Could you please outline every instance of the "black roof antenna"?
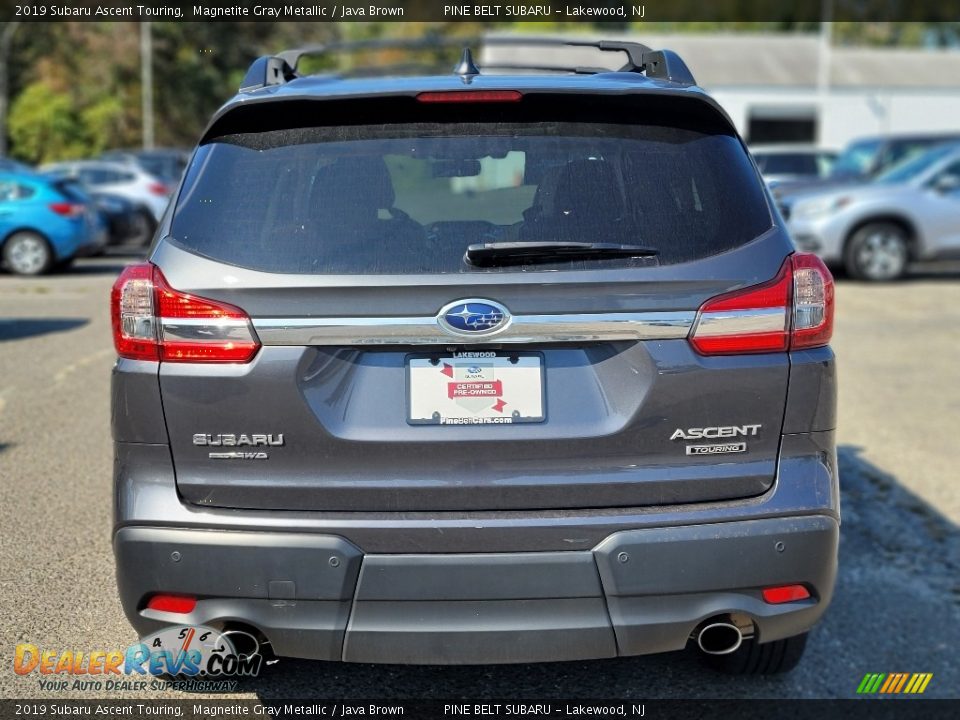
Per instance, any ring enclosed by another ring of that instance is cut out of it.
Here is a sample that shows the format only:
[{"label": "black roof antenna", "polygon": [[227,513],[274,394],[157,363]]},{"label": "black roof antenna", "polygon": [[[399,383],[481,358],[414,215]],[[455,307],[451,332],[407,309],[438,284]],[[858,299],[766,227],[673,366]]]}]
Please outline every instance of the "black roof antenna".
[{"label": "black roof antenna", "polygon": [[469,47],[464,47],[459,63],[454,69],[454,74],[459,75],[464,83],[471,83],[474,77],[480,74],[480,70],[473,58],[471,51]]}]

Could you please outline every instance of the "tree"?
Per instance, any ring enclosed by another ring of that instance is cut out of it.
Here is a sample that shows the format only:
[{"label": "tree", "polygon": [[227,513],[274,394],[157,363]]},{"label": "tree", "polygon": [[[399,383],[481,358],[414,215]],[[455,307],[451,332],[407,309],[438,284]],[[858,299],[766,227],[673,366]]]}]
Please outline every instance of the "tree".
[{"label": "tree", "polygon": [[9,116],[9,132],[18,157],[32,163],[39,163],[83,155],[87,151],[89,144],[83,132],[80,120],[69,95],[53,88],[42,80],[26,87],[12,104]]},{"label": "tree", "polygon": [[20,26],[20,22],[8,22],[1,25],[0,32],[0,157],[6,155],[7,147],[7,111],[9,99],[9,63],[13,38]]},{"label": "tree", "polygon": [[[22,23],[14,37],[16,22],[0,26],[0,153],[7,137],[11,141],[10,154],[29,161],[58,159],[68,155],[87,156],[108,148],[140,146],[141,140],[140,66],[137,24],[132,22]],[[528,33],[577,32],[599,35],[623,31],[625,24],[545,21],[541,23],[467,22],[272,23],[270,22],[204,22],[153,22],[154,113],[157,144],[191,146],[216,108],[235,93],[251,61],[258,56],[287,48],[339,40],[358,40],[382,37],[418,37],[430,32],[442,36],[476,37],[486,30],[507,29]],[[960,44],[960,23],[865,23],[837,22],[832,30],[837,44],[943,46]],[[785,3],[779,17],[765,22],[630,22],[632,34],[674,32],[817,32],[819,23],[796,20],[793,5]],[[415,61],[436,67],[453,66],[458,48],[449,46],[410,53],[386,50],[363,53],[351,58],[336,56],[304,63],[306,72]],[[672,0],[680,6],[690,5],[692,16],[703,0]],[[745,0],[722,0],[731,8]],[[41,123],[30,129],[25,118]]]}]

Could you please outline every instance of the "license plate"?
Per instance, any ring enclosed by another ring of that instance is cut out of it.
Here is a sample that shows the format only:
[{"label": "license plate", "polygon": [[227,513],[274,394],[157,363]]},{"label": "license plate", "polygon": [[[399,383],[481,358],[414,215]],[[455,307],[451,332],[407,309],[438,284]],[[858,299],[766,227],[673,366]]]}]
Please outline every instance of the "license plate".
[{"label": "license plate", "polygon": [[408,422],[412,424],[448,425],[452,426],[541,422],[545,420],[542,355],[535,353],[508,353],[478,352],[452,356],[413,356],[408,358]]}]

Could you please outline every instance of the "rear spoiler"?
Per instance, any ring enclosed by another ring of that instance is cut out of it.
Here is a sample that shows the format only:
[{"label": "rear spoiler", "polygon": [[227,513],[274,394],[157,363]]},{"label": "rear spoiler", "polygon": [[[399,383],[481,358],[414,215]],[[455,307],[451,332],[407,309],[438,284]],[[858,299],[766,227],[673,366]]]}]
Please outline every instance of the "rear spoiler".
[{"label": "rear spoiler", "polygon": [[213,118],[199,141],[200,145],[234,135],[263,134],[264,149],[272,142],[267,133],[330,126],[360,126],[370,124],[371,118],[388,117],[391,124],[420,123],[474,123],[515,121],[536,122],[540,120],[595,123],[616,123],[619,116],[629,123],[643,122],[640,118],[650,118],[647,124],[686,129],[700,133],[738,135],[734,125],[725,111],[712,97],[698,90],[694,92],[640,84],[634,92],[623,92],[627,87],[601,88],[589,94],[590,102],[584,103],[585,94],[582,88],[569,89],[545,87],[524,89],[518,102],[475,102],[465,116],[462,105],[451,103],[431,103],[418,101],[418,96],[457,91],[441,88],[405,89],[394,92],[379,91],[366,94],[320,95],[259,95],[226,104]]}]

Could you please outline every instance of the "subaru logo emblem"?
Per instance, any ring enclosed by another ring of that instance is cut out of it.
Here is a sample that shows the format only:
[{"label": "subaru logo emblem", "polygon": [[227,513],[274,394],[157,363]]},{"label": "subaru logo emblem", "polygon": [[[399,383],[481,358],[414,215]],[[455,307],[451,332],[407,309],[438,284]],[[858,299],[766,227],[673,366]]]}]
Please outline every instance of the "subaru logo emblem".
[{"label": "subaru logo emblem", "polygon": [[474,336],[491,334],[504,330],[509,325],[511,317],[509,311],[501,305],[489,300],[475,299],[459,300],[446,306],[439,313],[437,318],[438,322],[446,331],[456,335]]}]

